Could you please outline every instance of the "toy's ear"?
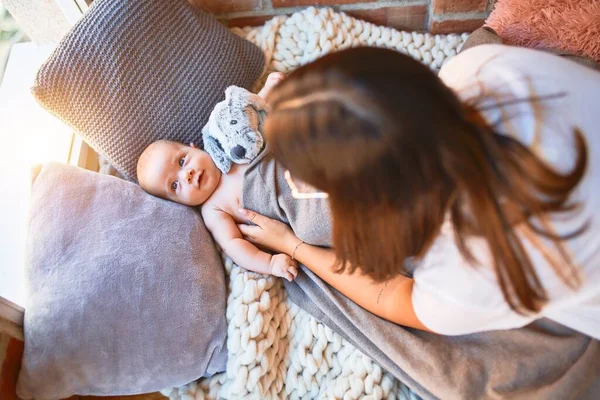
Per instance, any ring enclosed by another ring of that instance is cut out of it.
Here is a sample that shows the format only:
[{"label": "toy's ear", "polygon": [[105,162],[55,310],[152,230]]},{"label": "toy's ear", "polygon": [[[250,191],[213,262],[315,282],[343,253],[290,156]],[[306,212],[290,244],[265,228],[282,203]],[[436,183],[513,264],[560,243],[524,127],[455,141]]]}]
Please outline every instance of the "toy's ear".
[{"label": "toy's ear", "polygon": [[225,91],[226,98],[227,100],[231,98],[233,96],[240,95],[238,94],[242,91],[244,91],[246,90],[242,88],[237,86],[232,85],[232,86],[227,87]]},{"label": "toy's ear", "polygon": [[262,110],[266,110],[266,104],[265,100],[261,97],[243,88],[235,86],[229,86],[225,92],[228,103],[231,99],[235,99],[239,100],[239,104],[248,104],[254,108],[257,112]]},{"label": "toy's ear", "polygon": [[227,104],[231,104],[233,99],[234,104],[240,104],[245,103],[248,96],[253,94],[251,92],[241,87],[235,86],[230,86],[225,90],[226,100]]},{"label": "toy's ear", "polygon": [[217,167],[224,173],[228,173],[231,168],[231,160],[227,156],[219,142],[209,133],[208,124],[204,128],[202,133],[204,145],[204,149],[211,157]]},{"label": "toy's ear", "polygon": [[267,106],[265,100],[261,97],[253,93],[249,93],[247,99],[248,104],[257,112],[258,118],[258,130],[263,133],[263,124],[266,117],[267,111]]},{"label": "toy's ear", "polygon": [[266,110],[259,110],[257,114],[258,114],[258,129],[261,134],[265,131],[263,129],[264,127],[264,122],[266,118],[267,113]]},{"label": "toy's ear", "polygon": [[265,113],[267,108],[265,100],[261,97],[255,94],[249,92],[248,95],[247,100],[249,105],[254,108],[257,112],[261,112]]}]

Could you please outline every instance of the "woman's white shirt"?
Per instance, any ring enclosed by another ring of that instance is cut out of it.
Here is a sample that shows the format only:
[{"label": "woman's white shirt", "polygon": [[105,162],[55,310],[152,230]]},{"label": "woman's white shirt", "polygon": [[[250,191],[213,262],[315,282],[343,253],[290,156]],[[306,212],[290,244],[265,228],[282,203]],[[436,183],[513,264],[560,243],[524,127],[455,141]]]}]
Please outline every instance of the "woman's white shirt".
[{"label": "woman's white shirt", "polygon": [[[521,327],[539,318],[545,317],[596,338],[600,339],[600,73],[553,55],[532,50],[498,45],[483,45],[465,51],[447,62],[440,72],[440,78],[465,101],[478,97],[477,106],[489,123],[497,123],[496,132],[516,138],[552,167],[563,173],[570,172],[576,161],[574,132],[577,127],[584,135],[588,149],[588,165],[584,177],[569,199],[581,205],[576,212],[549,215],[549,220],[554,231],[561,235],[572,233],[587,223],[587,230],[579,236],[565,242],[568,253],[581,273],[582,283],[577,292],[570,289],[557,275],[538,247],[521,236],[535,269],[549,297],[549,302],[538,315],[524,316],[513,311],[505,300],[493,270],[493,263],[485,240],[470,238],[468,244],[477,261],[475,265],[468,263],[458,250],[450,223],[445,223],[439,236],[414,272],[415,283],[412,298],[416,314],[423,324],[433,331],[448,335],[457,335],[483,331]],[[538,237],[544,248],[554,250],[555,246],[548,240]]]}]

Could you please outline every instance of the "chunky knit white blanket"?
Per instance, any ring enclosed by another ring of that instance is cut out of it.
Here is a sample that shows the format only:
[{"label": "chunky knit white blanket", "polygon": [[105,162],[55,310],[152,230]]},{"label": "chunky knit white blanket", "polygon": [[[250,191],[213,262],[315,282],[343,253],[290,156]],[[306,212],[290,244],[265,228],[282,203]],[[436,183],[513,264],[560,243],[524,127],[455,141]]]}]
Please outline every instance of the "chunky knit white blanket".
[{"label": "chunky knit white blanket", "polygon": [[[241,269],[223,253],[224,262],[229,279],[229,292],[227,306],[229,360],[225,372],[178,388],[167,388],[161,392],[173,400],[227,399],[311,399],[315,398],[338,399],[410,399],[416,397],[409,389],[341,337],[289,301],[281,281],[277,278],[264,276]],[[267,58],[267,72],[276,71],[288,72],[329,52],[360,45],[388,47],[408,54],[437,70],[446,59],[459,51],[467,35],[436,35],[402,32],[364,22],[328,8],[319,9],[310,8],[292,15],[275,17],[262,27],[233,30],[262,48]]]},{"label": "chunky knit white blanket", "polygon": [[277,16],[260,27],[233,28],[234,32],[262,48],[267,60],[267,70],[288,72],[333,51],[360,46],[373,46],[389,48],[410,55],[434,69],[439,69],[446,59],[457,54],[469,34],[432,35],[428,33],[406,32],[366,22],[335,11],[330,8],[318,9],[311,7],[288,16]]}]

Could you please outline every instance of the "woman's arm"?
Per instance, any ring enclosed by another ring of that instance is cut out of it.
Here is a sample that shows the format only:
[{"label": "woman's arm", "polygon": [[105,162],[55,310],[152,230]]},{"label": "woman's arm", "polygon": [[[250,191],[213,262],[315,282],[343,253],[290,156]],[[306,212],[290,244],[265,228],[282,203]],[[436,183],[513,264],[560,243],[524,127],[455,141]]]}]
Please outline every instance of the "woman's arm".
[{"label": "woman's arm", "polygon": [[[419,320],[415,314],[411,299],[414,280],[401,275],[384,282],[376,282],[356,270],[352,275],[346,272],[340,273],[335,273],[336,263],[335,251],[302,243],[295,252],[294,257],[297,261],[306,266],[323,280],[353,301],[365,309],[380,317],[401,325],[424,330],[428,330]],[[297,238],[295,243],[301,243]]]},{"label": "woman's arm", "polygon": [[245,215],[255,226],[243,225],[239,226],[241,232],[252,242],[279,252],[294,256],[297,261],[303,264],[330,285],[363,308],[382,318],[401,325],[424,330],[428,330],[419,320],[414,311],[411,298],[414,280],[400,275],[385,282],[377,283],[370,278],[356,271],[352,275],[346,272],[340,273],[335,273],[336,261],[335,251],[303,243],[298,239],[287,225],[247,210]]}]

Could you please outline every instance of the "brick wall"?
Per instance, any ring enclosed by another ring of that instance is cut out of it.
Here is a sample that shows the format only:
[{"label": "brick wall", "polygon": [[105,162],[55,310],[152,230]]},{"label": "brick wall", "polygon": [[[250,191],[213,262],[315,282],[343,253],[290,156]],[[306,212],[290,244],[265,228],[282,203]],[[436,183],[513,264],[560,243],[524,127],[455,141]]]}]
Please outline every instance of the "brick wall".
[{"label": "brick wall", "polygon": [[230,26],[260,25],[273,16],[289,14],[309,6],[329,6],[361,19],[381,25],[390,26],[400,30],[406,30],[429,31],[435,33],[468,32],[480,27],[491,10],[495,0],[189,0],[189,1],[214,14]]}]

